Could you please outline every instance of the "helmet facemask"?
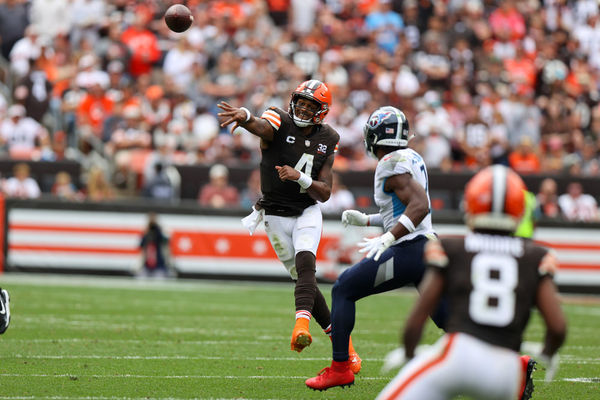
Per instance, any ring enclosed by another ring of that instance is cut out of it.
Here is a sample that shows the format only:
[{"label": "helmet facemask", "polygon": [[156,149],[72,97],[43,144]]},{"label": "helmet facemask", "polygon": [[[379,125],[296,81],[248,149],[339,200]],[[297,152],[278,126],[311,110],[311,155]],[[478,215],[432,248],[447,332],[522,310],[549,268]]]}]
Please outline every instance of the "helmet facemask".
[{"label": "helmet facemask", "polygon": [[[292,118],[296,126],[301,127],[305,127],[321,123],[329,111],[332,98],[328,88],[324,83],[318,80],[309,80],[300,84],[293,93],[290,100],[289,109],[289,114]],[[297,103],[301,100],[303,100],[300,105]],[[298,113],[303,114],[305,115],[298,115]]]},{"label": "helmet facemask", "polygon": [[[290,104],[291,115],[295,124],[299,127],[306,127],[312,125],[321,123],[321,122],[324,117],[323,113],[328,111],[326,108],[324,109],[322,104],[311,98],[298,94],[293,94]],[[298,100],[303,100],[300,105],[298,105]]]}]

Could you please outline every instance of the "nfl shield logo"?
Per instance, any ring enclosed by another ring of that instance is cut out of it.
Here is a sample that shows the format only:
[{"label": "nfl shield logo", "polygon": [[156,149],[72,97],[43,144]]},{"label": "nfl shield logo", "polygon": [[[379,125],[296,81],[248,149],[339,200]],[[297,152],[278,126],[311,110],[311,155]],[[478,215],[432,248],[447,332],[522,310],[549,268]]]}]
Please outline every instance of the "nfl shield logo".
[{"label": "nfl shield logo", "polygon": [[305,146],[308,147],[310,146],[310,141],[309,140],[305,140]]}]

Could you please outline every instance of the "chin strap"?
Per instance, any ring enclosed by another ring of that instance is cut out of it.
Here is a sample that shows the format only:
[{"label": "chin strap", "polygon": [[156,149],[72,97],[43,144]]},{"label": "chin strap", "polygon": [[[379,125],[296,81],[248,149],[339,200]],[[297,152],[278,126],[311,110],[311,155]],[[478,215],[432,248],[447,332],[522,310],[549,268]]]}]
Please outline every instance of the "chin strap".
[{"label": "chin strap", "polygon": [[310,126],[315,124],[312,122],[300,119],[294,115],[293,120],[295,125],[299,127],[305,127]]}]

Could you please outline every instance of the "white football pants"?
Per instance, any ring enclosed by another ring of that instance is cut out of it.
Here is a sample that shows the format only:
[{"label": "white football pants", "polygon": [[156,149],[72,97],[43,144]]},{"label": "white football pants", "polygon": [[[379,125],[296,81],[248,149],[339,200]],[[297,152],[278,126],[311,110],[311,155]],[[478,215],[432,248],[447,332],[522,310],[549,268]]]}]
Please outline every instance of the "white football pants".
[{"label": "white football pants", "polygon": [[403,367],[396,377],[385,387],[375,400],[437,400],[450,399],[459,395],[465,395],[480,400],[516,400],[519,396],[524,376],[519,354],[509,349],[492,345],[464,333],[445,334],[431,349],[416,357]]},{"label": "white football pants", "polygon": [[264,222],[265,230],[272,246],[276,253],[279,259],[284,265],[294,280],[298,278],[295,265],[295,257],[299,252],[308,251],[312,253],[316,256],[322,232],[322,214],[319,206],[316,204],[305,209],[301,215],[296,217],[286,217],[271,215],[264,215]]}]

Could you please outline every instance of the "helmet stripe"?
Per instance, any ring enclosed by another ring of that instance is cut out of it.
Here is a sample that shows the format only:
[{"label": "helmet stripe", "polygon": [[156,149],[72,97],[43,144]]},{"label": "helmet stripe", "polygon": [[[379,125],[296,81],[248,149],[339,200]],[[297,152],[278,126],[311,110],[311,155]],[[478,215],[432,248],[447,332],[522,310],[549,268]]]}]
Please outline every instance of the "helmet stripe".
[{"label": "helmet stripe", "polygon": [[494,165],[492,168],[492,213],[496,214],[500,214],[504,213],[505,206],[505,202],[507,186],[507,170],[505,166],[499,165]]},{"label": "helmet stripe", "polygon": [[321,82],[317,80],[310,80],[307,84],[307,88],[308,88],[312,90],[316,90],[320,84]]}]

